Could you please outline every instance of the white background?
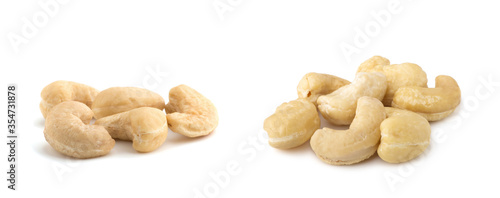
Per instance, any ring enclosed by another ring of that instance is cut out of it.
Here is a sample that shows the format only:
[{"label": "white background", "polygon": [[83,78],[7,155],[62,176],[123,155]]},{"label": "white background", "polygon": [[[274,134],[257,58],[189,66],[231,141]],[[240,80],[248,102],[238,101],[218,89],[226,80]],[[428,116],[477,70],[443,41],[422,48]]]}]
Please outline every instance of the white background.
[{"label": "white background", "polygon": [[[498,117],[500,93],[499,50],[500,43],[499,4],[492,1],[395,1],[396,9],[382,26],[370,13],[387,12],[393,1],[289,1],[285,0],[263,1],[236,0],[180,1],[70,1],[64,4],[43,24],[43,18],[38,18],[37,32],[27,38],[27,43],[12,45],[8,35],[22,35],[23,26],[44,11],[38,4],[49,1],[1,1],[0,10],[0,55],[2,95],[0,103],[5,114],[7,83],[18,84],[18,130],[20,134],[18,152],[18,192],[11,193],[3,181],[0,193],[15,197],[45,195],[60,197],[74,196],[81,197],[123,194],[130,196],[179,197],[194,197],[197,190],[209,197],[339,197],[343,196],[404,197],[440,196],[491,197],[500,195],[498,188],[500,174]],[[301,77],[308,72],[328,73],[352,80],[358,65],[373,55],[383,55],[395,63],[410,62],[418,64],[427,72],[430,87],[434,86],[434,76],[445,74],[456,78],[462,90],[462,103],[449,118],[432,124],[433,136],[428,152],[417,160],[402,164],[387,164],[376,156],[353,166],[331,166],[320,161],[307,143],[295,149],[283,151],[272,148],[257,138],[262,132],[262,122],[279,104],[296,98],[296,86]],[[187,84],[211,99],[219,111],[220,123],[215,132],[205,138],[189,139],[170,132],[164,145],[154,152],[141,154],[134,151],[130,142],[119,141],[108,156],[85,160],[75,160],[62,156],[51,148],[43,137],[44,120],[38,108],[42,87],[56,80],[70,80],[90,85],[101,90],[114,86],[145,86],[144,79],[154,86],[150,88],[168,100],[168,91],[176,85]],[[210,173],[219,174],[234,162],[238,164],[237,170],[222,187],[210,177]],[[0,153],[7,154],[5,142],[6,115],[3,115]],[[359,48],[353,55],[345,56],[340,46],[346,44]],[[231,8],[220,17],[213,5],[215,1]],[[357,45],[353,42],[359,33],[366,34],[369,39]],[[7,170],[7,156],[0,157],[0,170]],[[157,67],[160,73],[159,81],[152,78]],[[387,180],[388,175],[397,180]]]}]

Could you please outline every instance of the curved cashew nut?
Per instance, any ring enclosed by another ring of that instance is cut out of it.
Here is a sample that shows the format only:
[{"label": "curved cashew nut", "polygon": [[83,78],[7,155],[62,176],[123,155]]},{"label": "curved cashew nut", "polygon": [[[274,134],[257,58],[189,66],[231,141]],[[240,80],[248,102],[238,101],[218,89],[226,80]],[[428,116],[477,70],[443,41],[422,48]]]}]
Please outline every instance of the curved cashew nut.
[{"label": "curved cashew nut", "polygon": [[412,111],[420,114],[429,121],[435,121],[443,119],[451,114],[459,104],[461,99],[461,91],[456,81],[450,76],[441,75],[436,77],[435,82],[436,83],[435,88],[425,88],[412,86],[399,88],[396,92],[391,106]]},{"label": "curved cashew nut", "polygon": [[158,109],[150,107],[143,107],[101,118],[95,121],[95,125],[103,126],[113,138],[117,139],[133,141],[133,148],[139,152],[149,152],[155,150],[165,142],[168,130],[167,122],[165,113]]},{"label": "curved cashew nut", "polygon": [[416,113],[410,111],[389,107],[385,108],[388,118],[383,121],[380,126],[381,134],[381,140],[377,152],[380,158],[389,163],[399,163],[408,161],[413,159],[420,155],[429,145],[431,130],[429,122],[423,117]]},{"label": "curved cashew nut", "polygon": [[75,101],[82,102],[90,108],[94,100],[94,99],[99,92],[98,90],[92,87],[82,84],[74,82],[61,80],[59,81],[55,81],[43,88],[41,95],[42,100],[39,106],[44,118],[46,118],[50,110],[56,105],[62,102],[67,101]]},{"label": "curved cashew nut", "polygon": [[269,136],[269,144],[276,148],[287,149],[299,146],[306,142],[320,126],[320,119],[314,104],[305,99],[298,99],[287,103],[284,103],[277,107],[276,112],[264,121],[264,128],[267,132]]},{"label": "curved cashew nut", "polygon": [[385,75],[379,72],[361,72],[356,74],[355,80],[350,84],[340,88],[337,90],[327,95],[321,96],[317,99],[318,104],[318,108],[325,119],[336,125],[349,125],[353,120],[355,115],[357,100],[363,96],[368,96],[376,98],[380,100],[384,97],[387,86],[387,83]]},{"label": "curved cashew nut", "polygon": [[217,127],[219,118],[217,111],[214,105],[211,101],[195,90],[185,85],[179,85],[179,86],[172,88],[169,93],[169,101],[165,108],[168,124],[172,131],[189,137],[195,137],[208,135]]},{"label": "curved cashew nut", "polygon": [[336,90],[350,83],[349,81],[333,75],[317,73],[312,72],[305,75],[300,81],[297,88],[298,97],[307,99],[315,105],[317,105],[317,100],[319,96],[325,95],[331,93]]},{"label": "curved cashew nut", "polygon": [[327,163],[335,165],[347,165],[357,163],[368,158],[376,152],[380,137],[380,124],[386,117],[386,115],[383,104],[377,99],[365,96],[358,99],[357,103],[356,116],[353,121],[348,130],[336,130],[328,128],[318,129],[311,138],[310,144],[313,150],[320,159]]},{"label": "curved cashew nut", "polygon": [[143,107],[153,107],[158,109],[163,110],[165,103],[164,99],[158,94],[153,92],[146,89],[139,88],[133,87],[113,87],[102,91],[97,95],[92,106],[92,110],[94,113],[96,119],[123,112],[131,110],[136,108]]},{"label": "curved cashew nut", "polygon": [[358,72],[380,72],[384,73],[387,79],[387,88],[386,93],[382,101],[385,106],[391,106],[393,98],[395,93],[400,87],[413,86],[423,87],[427,88],[427,75],[418,64],[409,63],[395,64],[389,65],[389,60],[379,56],[374,56],[363,63],[358,67]]},{"label": "curved cashew nut", "polygon": [[93,115],[93,113],[89,107],[82,103],[74,101],[65,101],[55,106],[49,113],[46,118],[45,124],[44,135],[47,142],[57,151],[65,155],[77,158],[90,158],[105,155],[114,147],[115,142],[104,128],[105,127],[94,125],[89,125]]}]

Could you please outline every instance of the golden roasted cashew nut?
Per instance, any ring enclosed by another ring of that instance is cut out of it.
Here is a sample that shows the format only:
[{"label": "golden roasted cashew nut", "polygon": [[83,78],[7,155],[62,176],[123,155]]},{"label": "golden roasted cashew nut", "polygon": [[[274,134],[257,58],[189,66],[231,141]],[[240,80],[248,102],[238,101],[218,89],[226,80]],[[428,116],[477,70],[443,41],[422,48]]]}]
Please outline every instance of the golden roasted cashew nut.
[{"label": "golden roasted cashew nut", "polygon": [[395,93],[392,106],[395,107],[412,111],[421,115],[429,121],[437,121],[443,119],[451,114],[460,103],[461,99],[461,91],[456,81],[450,76],[441,75],[436,77],[435,82],[436,83],[435,88],[425,88],[413,86],[399,88]]},{"label": "golden roasted cashew nut", "polygon": [[276,148],[287,149],[299,146],[308,140],[309,140],[312,135],[320,126],[320,119],[315,105],[306,99],[298,99],[280,105],[276,110],[276,112],[264,121],[264,130],[268,133],[270,145]]},{"label": "golden roasted cashew nut", "polygon": [[348,165],[360,162],[370,157],[376,152],[380,138],[380,124],[386,117],[386,115],[383,104],[378,99],[364,96],[358,99],[357,104],[356,115],[348,130],[337,130],[326,128],[318,129],[311,138],[310,144],[313,150],[320,159],[327,163],[335,165]]},{"label": "golden roasted cashew nut", "polygon": [[65,101],[53,107],[46,117],[44,135],[47,142],[57,151],[65,155],[77,158],[90,158],[105,155],[114,147],[115,143],[104,127],[95,125],[89,125],[93,115],[93,113],[91,109],[83,103],[74,101]]}]

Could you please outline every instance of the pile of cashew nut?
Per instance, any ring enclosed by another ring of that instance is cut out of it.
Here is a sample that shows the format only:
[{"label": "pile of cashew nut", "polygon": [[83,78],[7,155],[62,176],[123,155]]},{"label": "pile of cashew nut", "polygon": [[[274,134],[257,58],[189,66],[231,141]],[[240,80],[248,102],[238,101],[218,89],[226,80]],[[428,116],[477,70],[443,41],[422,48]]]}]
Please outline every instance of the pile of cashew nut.
[{"label": "pile of cashew nut", "polygon": [[[267,132],[269,137],[269,144],[275,148],[286,149],[297,147],[310,140],[310,144],[317,157],[328,164],[339,165],[348,165],[357,163],[369,158],[376,152],[381,159],[390,163],[400,163],[409,161],[421,155],[429,145],[431,132],[430,121],[442,120],[451,114],[459,104],[461,99],[461,92],[457,83],[452,77],[443,75],[437,76],[435,82],[435,88],[427,88],[427,76],[420,66],[412,63],[391,64],[388,59],[378,56],[374,56],[361,64],[352,83],[334,75],[314,73],[308,73],[300,81],[297,87],[298,99],[280,105],[273,114],[264,121],[264,128]],[[318,112],[329,122],[334,125],[350,125],[348,130],[337,130],[326,127],[320,129],[320,118]]]},{"label": "pile of cashew nut", "polygon": [[[101,91],[86,85],[69,81],[55,81],[44,88],[41,93],[42,100],[40,104],[40,109],[45,119],[44,135],[47,142],[57,151],[65,155],[77,158],[92,158],[108,154],[115,145],[115,139],[131,141],[134,149],[139,152],[150,152],[156,150],[165,142],[169,128],[174,132],[189,137],[205,136],[214,131],[218,124],[218,113],[213,103],[197,91],[185,85],[180,85],[171,89],[169,93],[169,101],[166,105],[161,95],[145,89],[132,87],[114,87]],[[93,118],[97,119],[94,124],[90,124]]]}]

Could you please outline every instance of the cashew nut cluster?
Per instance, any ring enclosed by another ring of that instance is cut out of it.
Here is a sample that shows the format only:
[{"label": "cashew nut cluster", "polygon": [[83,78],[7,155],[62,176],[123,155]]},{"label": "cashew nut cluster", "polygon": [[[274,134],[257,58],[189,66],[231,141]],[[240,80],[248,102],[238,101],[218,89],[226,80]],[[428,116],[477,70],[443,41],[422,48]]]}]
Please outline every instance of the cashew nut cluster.
[{"label": "cashew nut cluster", "polygon": [[[373,56],[361,64],[352,83],[342,78],[330,74],[308,73],[300,80],[297,89],[298,99],[280,105],[274,114],[264,120],[264,129],[268,133],[270,145],[276,148],[283,149],[293,148],[304,144],[309,138],[311,147],[319,159],[329,164],[338,165],[348,165],[360,162],[370,157],[376,152],[381,159],[389,163],[400,163],[409,161],[421,155],[430,144],[431,126],[429,122],[443,119],[451,114],[460,103],[461,97],[461,92],[457,82],[452,77],[442,75],[437,77],[435,88],[427,88],[427,75],[419,65],[411,63],[391,64],[389,60],[380,56]],[[348,130],[337,130],[326,127],[319,129],[320,119],[317,111],[330,123],[334,125],[350,125]]]},{"label": "cashew nut cluster", "polygon": [[378,56],[374,56],[361,64],[358,68],[358,72],[380,72],[384,73],[387,79],[387,89],[384,97],[382,101],[385,106],[391,106],[394,94],[400,87],[413,86],[423,87],[427,88],[427,76],[420,66],[412,63],[390,64],[389,60],[385,58]]},{"label": "cashew nut cluster", "polygon": [[169,101],[165,108],[166,113],[169,126],[172,131],[189,137],[194,137],[205,136],[211,133],[217,127],[219,118],[217,110],[212,102],[197,91],[186,85],[179,85],[179,86],[172,88],[169,93]]},{"label": "cashew nut cluster", "polygon": [[[113,87],[100,92],[92,87],[74,82],[66,81],[57,81],[48,85],[42,90],[40,108],[45,119],[44,135],[47,142],[57,151],[65,155],[77,158],[90,158],[102,156],[108,154],[115,144],[115,139],[131,141],[134,149],[139,152],[150,152],[159,148],[166,141],[169,125],[174,132],[190,137],[204,136],[214,131],[218,124],[218,113],[213,103],[195,90],[185,85],[181,85],[171,89],[169,96],[170,101],[166,105],[162,96],[146,89],[131,87]],[[92,117],[96,119],[95,123],[91,124]]]}]

